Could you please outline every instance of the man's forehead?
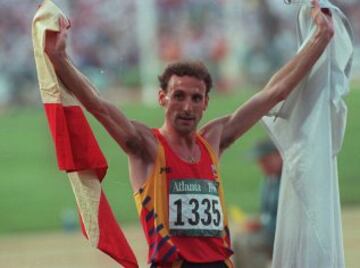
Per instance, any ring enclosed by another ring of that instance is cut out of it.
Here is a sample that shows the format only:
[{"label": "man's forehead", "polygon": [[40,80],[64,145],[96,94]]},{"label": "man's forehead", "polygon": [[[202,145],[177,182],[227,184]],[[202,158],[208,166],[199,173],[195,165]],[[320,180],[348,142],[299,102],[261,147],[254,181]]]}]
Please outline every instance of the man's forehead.
[{"label": "man's forehead", "polygon": [[206,89],[206,86],[204,81],[195,77],[189,76],[182,76],[172,75],[169,81],[169,88],[175,89],[178,88],[187,89],[187,88],[191,89],[204,90]]}]

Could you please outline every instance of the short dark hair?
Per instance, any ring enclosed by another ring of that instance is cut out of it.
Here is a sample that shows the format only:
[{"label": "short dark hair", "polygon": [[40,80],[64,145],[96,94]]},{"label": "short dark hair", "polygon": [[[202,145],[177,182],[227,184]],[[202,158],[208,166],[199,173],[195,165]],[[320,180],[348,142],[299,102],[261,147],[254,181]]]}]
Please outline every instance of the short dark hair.
[{"label": "short dark hair", "polygon": [[207,95],[212,87],[212,79],[210,74],[207,68],[202,62],[198,61],[181,61],[172,63],[167,66],[162,74],[158,76],[158,81],[159,79],[161,89],[166,91],[168,87],[168,83],[173,74],[180,77],[184,76],[188,76],[196,78],[204,82],[206,87],[206,93]]}]

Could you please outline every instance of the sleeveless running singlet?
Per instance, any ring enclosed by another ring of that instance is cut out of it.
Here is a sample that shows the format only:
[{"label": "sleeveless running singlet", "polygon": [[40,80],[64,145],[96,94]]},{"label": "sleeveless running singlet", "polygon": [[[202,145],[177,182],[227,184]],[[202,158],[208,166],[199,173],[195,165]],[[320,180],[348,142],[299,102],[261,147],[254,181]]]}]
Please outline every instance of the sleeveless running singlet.
[{"label": "sleeveless running singlet", "polygon": [[210,145],[200,136],[196,136],[196,141],[201,151],[201,159],[196,163],[187,163],[175,154],[165,139],[156,128],[153,132],[159,143],[157,157],[152,175],[148,178],[143,186],[134,196],[140,218],[147,240],[149,247],[148,261],[160,267],[176,267],[180,260],[185,260],[196,263],[203,263],[221,261],[225,261],[229,267],[233,267],[229,259],[233,252],[230,248],[230,239],[223,199],[223,189],[217,165],[217,159]]}]

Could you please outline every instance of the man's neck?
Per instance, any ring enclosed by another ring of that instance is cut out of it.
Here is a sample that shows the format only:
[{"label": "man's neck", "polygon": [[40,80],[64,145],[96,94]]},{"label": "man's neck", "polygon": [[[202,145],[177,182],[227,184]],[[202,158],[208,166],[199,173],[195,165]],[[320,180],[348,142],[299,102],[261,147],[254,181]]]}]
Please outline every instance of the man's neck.
[{"label": "man's neck", "polygon": [[160,129],[160,132],[165,138],[173,150],[179,157],[185,161],[190,163],[194,163],[199,161],[201,157],[201,153],[200,148],[196,143],[196,135],[195,131],[187,134],[181,133],[172,129],[167,128],[165,125]]},{"label": "man's neck", "polygon": [[195,131],[187,133],[181,133],[172,128],[168,127],[164,124],[160,129],[160,133],[164,136],[169,143],[174,146],[180,146],[180,147],[184,146],[188,148],[191,148],[196,145],[196,133]]}]

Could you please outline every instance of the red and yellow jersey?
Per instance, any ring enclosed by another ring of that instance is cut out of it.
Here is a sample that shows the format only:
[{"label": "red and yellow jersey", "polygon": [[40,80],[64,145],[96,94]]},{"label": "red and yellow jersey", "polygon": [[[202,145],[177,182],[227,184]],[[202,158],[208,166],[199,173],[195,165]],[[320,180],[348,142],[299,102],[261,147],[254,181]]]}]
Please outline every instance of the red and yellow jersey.
[{"label": "red and yellow jersey", "polygon": [[154,130],[154,134],[159,143],[156,161],[151,175],[146,181],[142,188],[134,195],[139,215],[147,240],[149,247],[148,261],[155,264],[159,267],[176,267],[184,259],[190,262],[201,263],[220,261],[226,261],[229,267],[233,266],[228,259],[233,253],[230,247],[230,238],[226,213],[224,204],[223,189],[218,168],[218,160],[211,147],[200,135],[196,136],[196,141],[201,151],[201,159],[196,163],[188,163],[178,157],[158,130]]}]

